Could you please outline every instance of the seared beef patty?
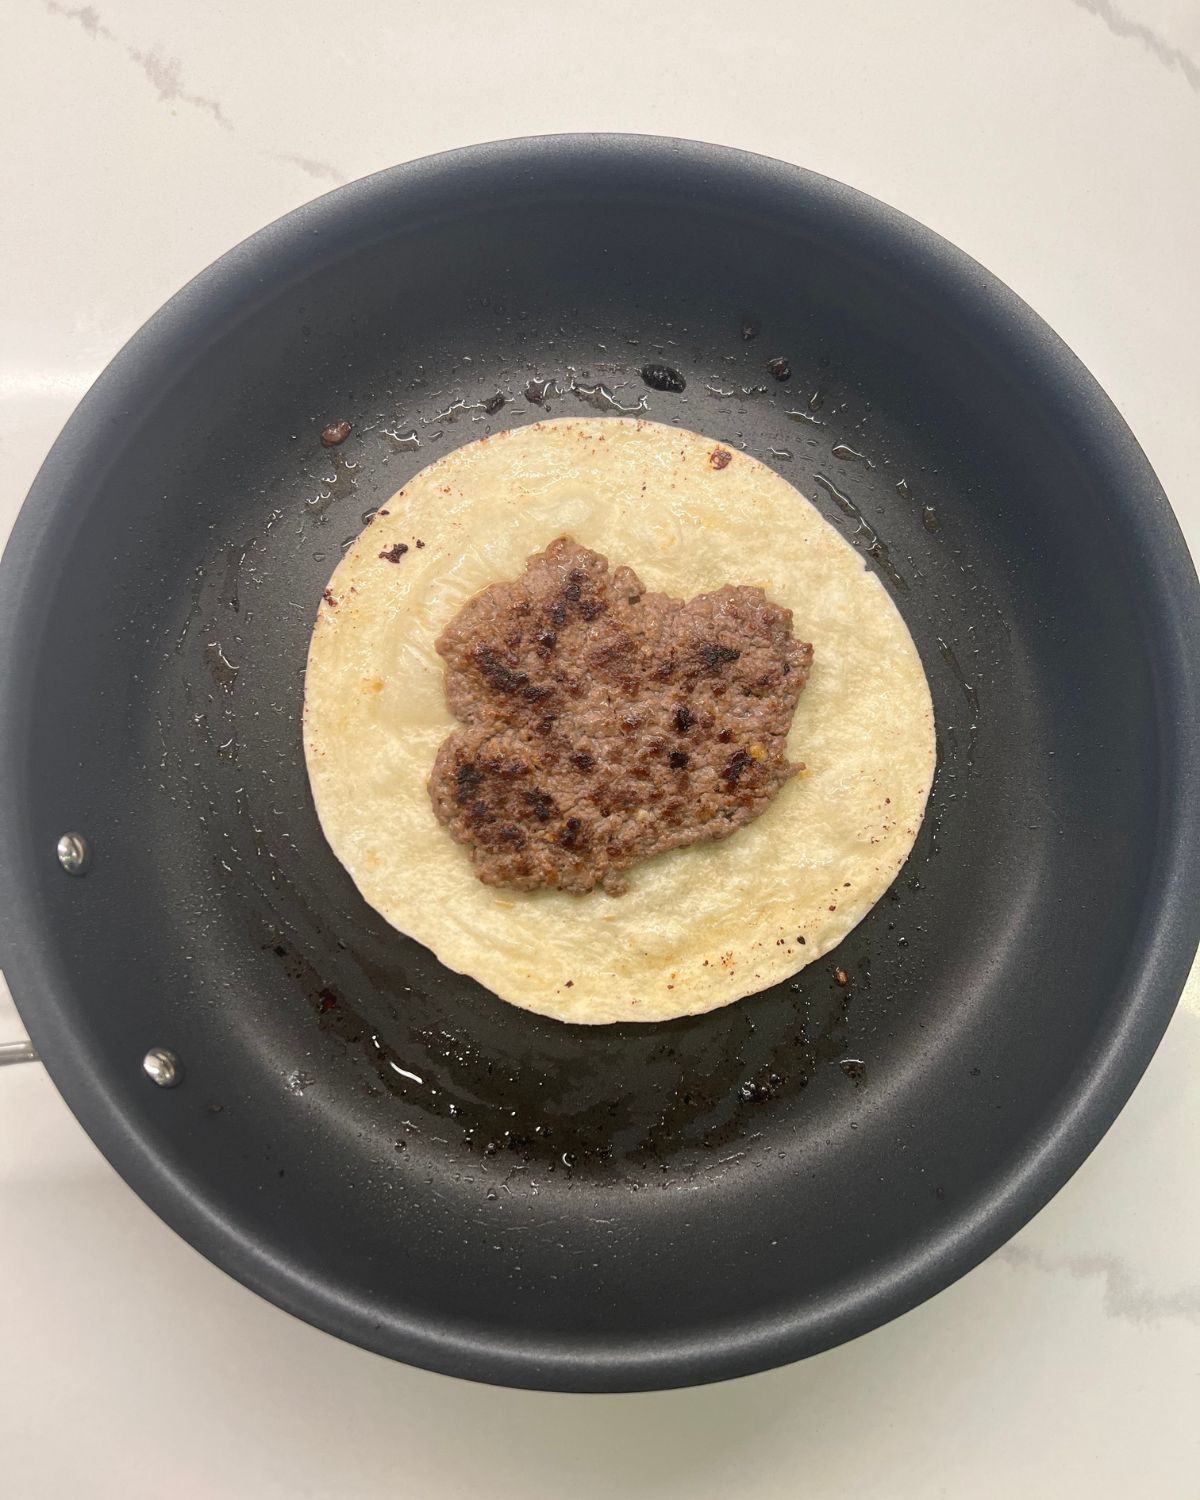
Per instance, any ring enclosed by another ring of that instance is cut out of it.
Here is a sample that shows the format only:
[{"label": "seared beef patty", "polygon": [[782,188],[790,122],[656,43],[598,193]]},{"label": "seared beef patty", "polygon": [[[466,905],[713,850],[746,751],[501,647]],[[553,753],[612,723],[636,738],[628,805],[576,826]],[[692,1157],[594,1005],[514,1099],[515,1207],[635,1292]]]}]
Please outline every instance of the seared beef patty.
[{"label": "seared beef patty", "polygon": [[612,895],[626,888],[621,872],[643,858],[693,842],[726,837],[761,813],[796,768],[785,759],[785,740],[812,661],[812,646],[793,637],[791,611],[768,602],[760,588],[729,585],[686,602],[644,590],[635,573],[564,537],[529,559],[523,577],[487,588],[463,606],[435,643],[445,661],[447,702],[462,725],[439,748],[429,786],[436,815],[456,839],[470,846],[475,872],[485,884],[529,890],[547,885],[582,894],[600,883]]}]

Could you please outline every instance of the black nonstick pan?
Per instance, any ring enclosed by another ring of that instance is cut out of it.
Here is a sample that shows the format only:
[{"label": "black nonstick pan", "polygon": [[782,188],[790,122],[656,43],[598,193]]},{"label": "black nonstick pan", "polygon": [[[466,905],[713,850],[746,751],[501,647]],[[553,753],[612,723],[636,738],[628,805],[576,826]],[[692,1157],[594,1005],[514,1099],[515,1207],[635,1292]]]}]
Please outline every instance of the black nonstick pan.
[{"label": "black nonstick pan", "polygon": [[[1002,1243],[1062,1185],[1113,1119],[1147,1063],[1181,990],[1200,924],[1200,612],[1193,564],[1146,458],[1094,380],[1028,308],[976,264],[893,210],[791,166],[707,146],[641,137],[571,136],[485,146],[397,168],[335,192],[259,233],[186,287],[124,348],[75,413],[35,481],[0,570],[0,959],[34,1044],[81,1123],[137,1192],[193,1245],[246,1284],[310,1322],[392,1357],[479,1380],[566,1390],[631,1390],[718,1379],[792,1360],[864,1332],[940,1289]],[[308,794],[298,727],[307,644],[322,586],[364,515],[450,446],[546,416],[639,407],[651,418],[708,433],[774,464],[850,536],[892,592],[920,648],[935,694],[940,765],[925,827],[898,884],[831,957],[743,1004],[667,1025],[575,1029],[514,1009],[442,966],[368,910],[323,841]],[[685,375],[684,393],[648,389],[638,372],[653,361]],[[554,379],[565,394],[540,407],[528,383]],[[355,424],[341,448],[321,448],[323,426]]]}]

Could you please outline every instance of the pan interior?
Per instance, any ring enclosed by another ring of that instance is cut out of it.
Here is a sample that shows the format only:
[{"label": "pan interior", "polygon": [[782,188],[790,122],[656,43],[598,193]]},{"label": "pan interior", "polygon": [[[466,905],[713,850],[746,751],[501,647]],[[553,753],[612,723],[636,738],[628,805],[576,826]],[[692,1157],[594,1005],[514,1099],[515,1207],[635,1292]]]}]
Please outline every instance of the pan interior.
[{"label": "pan interior", "polygon": [[[907,1305],[983,1253],[978,1204],[1028,1157],[1121,1018],[1125,958],[1144,940],[1162,815],[1162,704],[1121,490],[1047,355],[1017,363],[990,298],[951,252],[818,180],[720,155],[617,147],[535,152],[480,152],[350,189],[238,251],[127,350],[38,482],[70,496],[37,560],[42,602],[24,616],[37,674],[24,751],[30,774],[14,832],[60,982],[57,997],[17,993],[36,1040],[68,1030],[92,1081],[64,1091],[136,1183],[131,1134],[156,1158],[157,1205],[209,1254],[290,1308],[374,1348],[458,1373],[577,1388],[654,1384],[728,1374],[819,1348]],[[322,839],[306,786],[299,722],[310,622],[333,563],[369,512],[449,446],[546,416],[630,411],[714,435],[774,465],[844,530],[891,591],[919,647],[935,698],[939,767],[924,828],[899,882],[832,956],[751,1001],[659,1027],[571,1028],[503,1004],[395,932],[363,902]],[[170,1045],[184,1061],[184,1087],[158,1092],[137,1071],[149,1045]],[[51,854],[66,827],[86,833],[95,861],[84,881],[67,881]],[[638,372],[649,361],[681,372],[684,393],[648,389]],[[322,449],[319,430],[344,418],[355,425],[340,448]],[[942,1272],[927,1272],[922,1256],[949,1243]]]}]

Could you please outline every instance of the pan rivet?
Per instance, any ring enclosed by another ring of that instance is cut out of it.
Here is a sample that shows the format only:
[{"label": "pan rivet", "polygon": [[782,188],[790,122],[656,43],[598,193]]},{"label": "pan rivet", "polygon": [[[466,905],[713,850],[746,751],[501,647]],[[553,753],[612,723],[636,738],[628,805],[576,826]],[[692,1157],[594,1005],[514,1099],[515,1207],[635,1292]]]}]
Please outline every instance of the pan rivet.
[{"label": "pan rivet", "polygon": [[154,1047],[147,1052],[143,1060],[143,1068],[148,1077],[161,1088],[174,1087],[182,1080],[182,1066],[177,1056],[166,1048]]},{"label": "pan rivet", "polygon": [[76,833],[66,833],[57,841],[57,857],[62,868],[69,874],[75,876],[84,874],[90,862],[90,852],[87,844],[83,837]]}]

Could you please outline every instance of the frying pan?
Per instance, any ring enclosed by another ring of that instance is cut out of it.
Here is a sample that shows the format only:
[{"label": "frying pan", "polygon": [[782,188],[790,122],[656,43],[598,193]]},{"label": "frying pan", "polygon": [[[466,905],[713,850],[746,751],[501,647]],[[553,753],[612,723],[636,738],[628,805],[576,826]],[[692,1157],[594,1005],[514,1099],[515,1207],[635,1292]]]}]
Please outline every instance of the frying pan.
[{"label": "frying pan", "polygon": [[[879,203],[794,167],[709,146],[637,137],[572,136],[486,145],[400,167],[337,191],[260,232],[189,284],[123,349],[72,417],[30,491],[0,572],[0,958],[33,1043],[80,1122],[137,1192],[198,1249],[249,1286],[312,1323],[389,1356],[479,1380],[565,1390],[649,1389],[738,1375],[814,1353],[912,1307],[986,1256],[1040,1207],[1092,1149],[1140,1076],[1168,1020],[1196,945],[1200,895],[1197,582],[1182,539],[1150,467],[1115,410],[1071,353],[1009,290],[946,243]],[[744,1004],[662,1026],[569,1027],[509,1007],[386,926],[362,901],[323,841],[308,794],[298,731],[306,647],[322,586],[363,515],[449,446],[551,414],[638,406],[654,419],[700,430],[773,463],[849,535],[892,592],[921,650],[936,701],[939,767],[924,830],[896,886],[832,956]],[[647,390],[637,372],[652,359],[685,375],[684,393]],[[546,409],[525,398],[527,382],[555,378],[566,394]],[[322,450],[319,429],[345,418],[355,429],[341,449]],[[791,362],[786,383],[765,370],[776,355]]]}]

